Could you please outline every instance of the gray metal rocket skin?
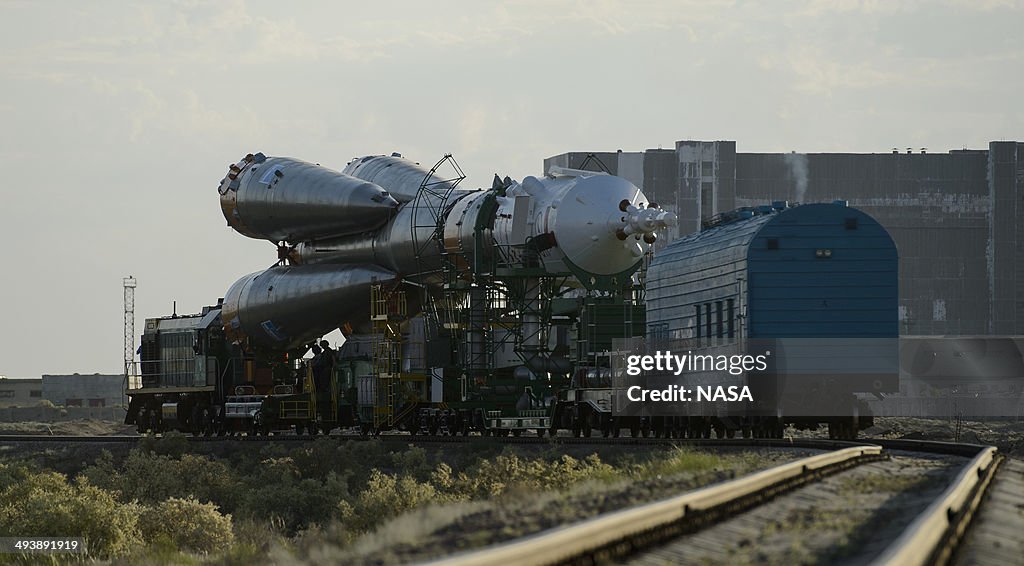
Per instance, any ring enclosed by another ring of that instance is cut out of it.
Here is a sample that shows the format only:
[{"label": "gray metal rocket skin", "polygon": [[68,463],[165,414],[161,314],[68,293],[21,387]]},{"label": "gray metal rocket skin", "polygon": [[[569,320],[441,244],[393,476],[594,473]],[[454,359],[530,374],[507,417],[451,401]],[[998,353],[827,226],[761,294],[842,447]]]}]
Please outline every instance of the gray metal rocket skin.
[{"label": "gray metal rocket skin", "polygon": [[246,236],[291,244],[285,255],[291,263],[240,279],[226,294],[223,318],[226,330],[235,340],[282,349],[297,347],[339,327],[365,328],[368,324],[369,286],[375,281],[409,280],[427,288],[436,287],[443,257],[462,265],[473,265],[477,254],[515,264],[529,252],[547,272],[571,275],[572,284],[585,288],[597,278],[629,278],[654,240],[654,231],[675,223],[675,215],[646,205],[648,199],[627,180],[602,173],[557,169],[542,177],[527,176],[521,183],[510,180],[489,190],[465,190],[433,175],[430,170],[399,156],[369,156],[352,160],[342,173],[298,160],[254,154],[233,165],[219,187],[222,210],[229,225]]},{"label": "gray metal rocket skin", "polygon": [[400,204],[380,186],[321,166],[290,158],[278,157],[268,158],[258,153],[245,157],[231,168],[218,189],[223,213],[230,226],[243,235],[275,242],[296,242],[317,238],[362,233],[382,226]]}]

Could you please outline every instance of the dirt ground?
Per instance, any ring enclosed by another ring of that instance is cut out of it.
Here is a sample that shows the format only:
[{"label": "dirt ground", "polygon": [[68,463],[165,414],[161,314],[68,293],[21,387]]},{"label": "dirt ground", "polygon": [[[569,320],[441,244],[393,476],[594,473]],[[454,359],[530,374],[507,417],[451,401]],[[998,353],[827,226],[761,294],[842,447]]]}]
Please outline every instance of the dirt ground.
[{"label": "dirt ground", "polygon": [[959,423],[952,419],[926,419],[903,417],[877,417],[874,426],[862,432],[864,438],[900,438],[969,443],[995,446],[1005,454],[1019,458],[1024,458],[1024,420],[989,420],[985,421],[965,420]]},{"label": "dirt ground", "polygon": [[136,435],[135,425],[126,425],[120,422],[89,419],[73,420],[47,423],[27,421],[23,422],[0,422],[0,434],[21,435],[83,436]]}]

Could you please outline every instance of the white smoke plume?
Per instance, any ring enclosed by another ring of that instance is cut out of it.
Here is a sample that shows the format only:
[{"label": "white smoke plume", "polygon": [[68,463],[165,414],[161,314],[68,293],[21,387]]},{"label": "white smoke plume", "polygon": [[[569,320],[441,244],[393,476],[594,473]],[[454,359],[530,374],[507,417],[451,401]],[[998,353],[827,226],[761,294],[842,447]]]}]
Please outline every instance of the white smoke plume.
[{"label": "white smoke plume", "polygon": [[795,196],[793,200],[803,204],[808,186],[808,159],[806,154],[798,154],[793,152],[784,156],[786,163],[789,167],[795,182]]}]

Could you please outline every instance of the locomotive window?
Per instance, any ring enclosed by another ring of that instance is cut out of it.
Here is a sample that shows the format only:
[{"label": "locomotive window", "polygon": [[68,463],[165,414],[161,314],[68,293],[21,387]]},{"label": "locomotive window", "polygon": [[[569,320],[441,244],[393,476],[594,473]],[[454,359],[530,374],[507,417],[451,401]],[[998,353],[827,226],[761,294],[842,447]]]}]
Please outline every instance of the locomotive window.
[{"label": "locomotive window", "polygon": [[695,316],[695,338],[701,338],[702,336],[701,309],[701,305],[696,305],[695,308],[696,315]]},{"label": "locomotive window", "polygon": [[716,304],[716,334],[718,338],[722,338],[724,334],[723,307],[723,301],[717,301]]},{"label": "locomotive window", "polygon": [[712,335],[712,326],[711,307],[711,303],[706,303],[705,306],[706,328],[706,335],[710,338]]},{"label": "locomotive window", "polygon": [[779,239],[777,238],[768,238],[767,241],[767,249],[773,250],[778,249],[779,249]]},{"label": "locomotive window", "polygon": [[727,338],[735,338],[735,320],[734,303],[734,299],[727,299],[727,313],[728,317],[727,330]]}]

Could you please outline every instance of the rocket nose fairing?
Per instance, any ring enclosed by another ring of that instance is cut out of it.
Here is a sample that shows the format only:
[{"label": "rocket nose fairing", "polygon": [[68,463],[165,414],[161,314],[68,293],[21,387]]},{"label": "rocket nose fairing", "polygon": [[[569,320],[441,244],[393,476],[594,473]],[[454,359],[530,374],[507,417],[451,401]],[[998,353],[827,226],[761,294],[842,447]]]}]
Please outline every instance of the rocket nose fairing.
[{"label": "rocket nose fairing", "polygon": [[389,219],[399,204],[390,194],[378,185],[314,164],[286,157],[267,157],[261,153],[248,155],[230,167],[218,190],[223,214],[230,227],[249,237],[269,240],[275,243],[286,242],[296,243],[304,240],[357,234],[378,228]]}]

